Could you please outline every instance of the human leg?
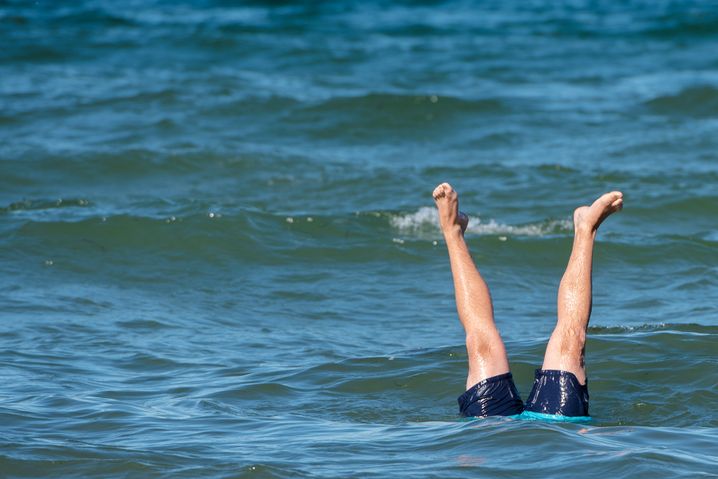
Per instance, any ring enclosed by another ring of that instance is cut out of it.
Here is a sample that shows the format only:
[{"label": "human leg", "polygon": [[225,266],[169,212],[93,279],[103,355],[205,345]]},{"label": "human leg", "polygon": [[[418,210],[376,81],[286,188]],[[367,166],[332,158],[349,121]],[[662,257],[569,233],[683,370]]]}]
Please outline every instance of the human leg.
[{"label": "human leg", "polygon": [[476,267],[464,238],[464,232],[468,223],[468,218],[458,210],[458,193],[447,183],[443,183],[435,188],[433,194],[438,210],[440,225],[447,245],[454,285],[457,310],[460,321],[465,329],[468,358],[468,372],[466,384],[467,389],[483,380],[509,372],[509,366],[504,344],[494,322],[493,308],[489,289]]},{"label": "human leg", "polygon": [[616,191],[602,195],[590,206],[582,206],[574,211],[574,226],[575,232],[573,246],[567,267],[560,283],[558,294],[558,321],[548,343],[542,368],[567,371],[573,373],[581,385],[586,383],[585,363],[584,359],[586,335],[592,304],[592,260],[594,243],[598,227],[611,214],[621,209],[623,204],[622,193]]},{"label": "human leg", "polygon": [[592,303],[592,286],[591,281],[593,248],[598,226],[611,214],[620,210],[623,204],[622,192],[611,192],[601,196],[590,206],[583,206],[574,211],[574,224],[575,232],[573,246],[569,261],[559,287],[558,298],[558,320],[547,346],[542,368],[536,371],[536,378],[526,404],[526,410],[533,412],[571,416],[588,416],[588,393],[585,366],[585,344]]}]

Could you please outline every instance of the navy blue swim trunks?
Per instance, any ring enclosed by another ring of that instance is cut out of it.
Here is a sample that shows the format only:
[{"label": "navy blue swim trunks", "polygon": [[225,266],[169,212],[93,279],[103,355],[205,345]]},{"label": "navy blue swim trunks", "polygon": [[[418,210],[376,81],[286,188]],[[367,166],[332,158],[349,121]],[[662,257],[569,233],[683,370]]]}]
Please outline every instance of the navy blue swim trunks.
[{"label": "navy blue swim trunks", "polygon": [[547,370],[537,369],[535,373],[535,380],[527,401],[525,410],[542,414],[581,417],[589,416],[588,408],[589,404],[589,397],[587,384],[581,385],[573,373],[561,370]]},{"label": "navy blue swim trunks", "polygon": [[588,404],[589,398],[587,384],[581,385],[575,375],[567,371],[537,369],[535,373],[535,379],[525,407],[519,395],[510,372],[485,379],[475,385],[459,397],[458,401],[461,415],[468,417],[508,416],[537,413],[533,417],[540,415],[543,417],[552,416],[583,418],[588,417]]},{"label": "navy blue swim trunks", "polygon": [[513,381],[512,374],[510,372],[482,380],[462,394],[458,399],[460,414],[467,417],[508,416],[520,414],[523,410],[523,402],[520,397]]}]

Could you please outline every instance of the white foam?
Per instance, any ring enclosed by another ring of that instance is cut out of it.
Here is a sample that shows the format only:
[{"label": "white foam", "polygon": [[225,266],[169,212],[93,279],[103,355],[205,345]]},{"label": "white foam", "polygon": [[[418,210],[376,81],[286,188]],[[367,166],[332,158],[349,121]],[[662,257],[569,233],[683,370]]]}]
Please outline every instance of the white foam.
[{"label": "white foam", "polygon": [[466,232],[471,233],[493,235],[537,236],[541,237],[550,234],[555,234],[558,232],[567,232],[571,231],[573,224],[569,219],[556,220],[551,220],[539,223],[528,224],[515,226],[499,223],[492,219],[484,223],[481,222],[480,218],[476,218],[470,217],[470,222]]},{"label": "white foam", "polygon": [[403,215],[390,217],[390,222],[392,226],[402,231],[415,231],[430,228],[439,228],[437,214],[435,209],[430,207],[421,207],[417,212]]},{"label": "white foam", "polygon": [[[572,223],[570,219],[551,220],[538,223],[533,223],[521,225],[511,225],[500,223],[492,219],[484,221],[478,216],[469,216],[469,225],[466,232],[470,234],[487,235],[520,236],[534,236],[539,237],[560,232],[570,232],[572,228]],[[415,212],[390,217],[390,224],[401,232],[410,234],[423,233],[439,233],[438,217],[435,208],[429,207],[422,207]]]}]

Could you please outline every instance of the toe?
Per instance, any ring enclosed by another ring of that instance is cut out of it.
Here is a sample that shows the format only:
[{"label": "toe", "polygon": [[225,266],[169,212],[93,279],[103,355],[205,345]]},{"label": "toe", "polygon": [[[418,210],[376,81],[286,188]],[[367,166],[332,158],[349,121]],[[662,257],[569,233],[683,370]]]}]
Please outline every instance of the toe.
[{"label": "toe", "polygon": [[451,193],[452,189],[451,185],[445,182],[440,184],[435,188],[435,189],[433,193],[434,198],[437,199],[441,197],[447,196]]},{"label": "toe", "polygon": [[608,194],[611,199],[611,202],[614,202],[618,200],[622,199],[623,195],[622,192],[618,191],[613,191],[609,193]]},{"label": "toe", "polygon": [[600,205],[601,208],[613,207],[612,206],[614,203],[622,198],[622,193],[618,191],[611,191],[613,192],[606,193],[599,197],[594,203],[596,205]]}]

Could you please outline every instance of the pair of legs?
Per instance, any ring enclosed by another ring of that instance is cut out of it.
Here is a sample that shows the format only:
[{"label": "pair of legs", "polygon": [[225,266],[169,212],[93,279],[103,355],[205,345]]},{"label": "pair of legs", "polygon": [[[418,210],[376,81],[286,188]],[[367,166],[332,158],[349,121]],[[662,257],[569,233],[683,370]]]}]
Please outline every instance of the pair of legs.
[{"label": "pair of legs", "polygon": [[[489,378],[509,373],[509,366],[505,347],[494,321],[493,307],[489,290],[474,263],[464,238],[464,233],[468,224],[468,217],[459,211],[458,194],[447,182],[436,187],[433,194],[438,209],[440,225],[448,248],[459,318],[465,330],[468,361],[467,389]],[[601,196],[592,205],[577,208],[574,213],[574,242],[568,265],[560,283],[558,294],[558,321],[548,343],[542,366],[542,370],[557,370],[572,373],[581,385],[586,385],[584,357],[586,334],[592,306],[592,288],[591,284],[593,248],[597,229],[605,218],[622,208],[622,192],[611,192]]]}]

